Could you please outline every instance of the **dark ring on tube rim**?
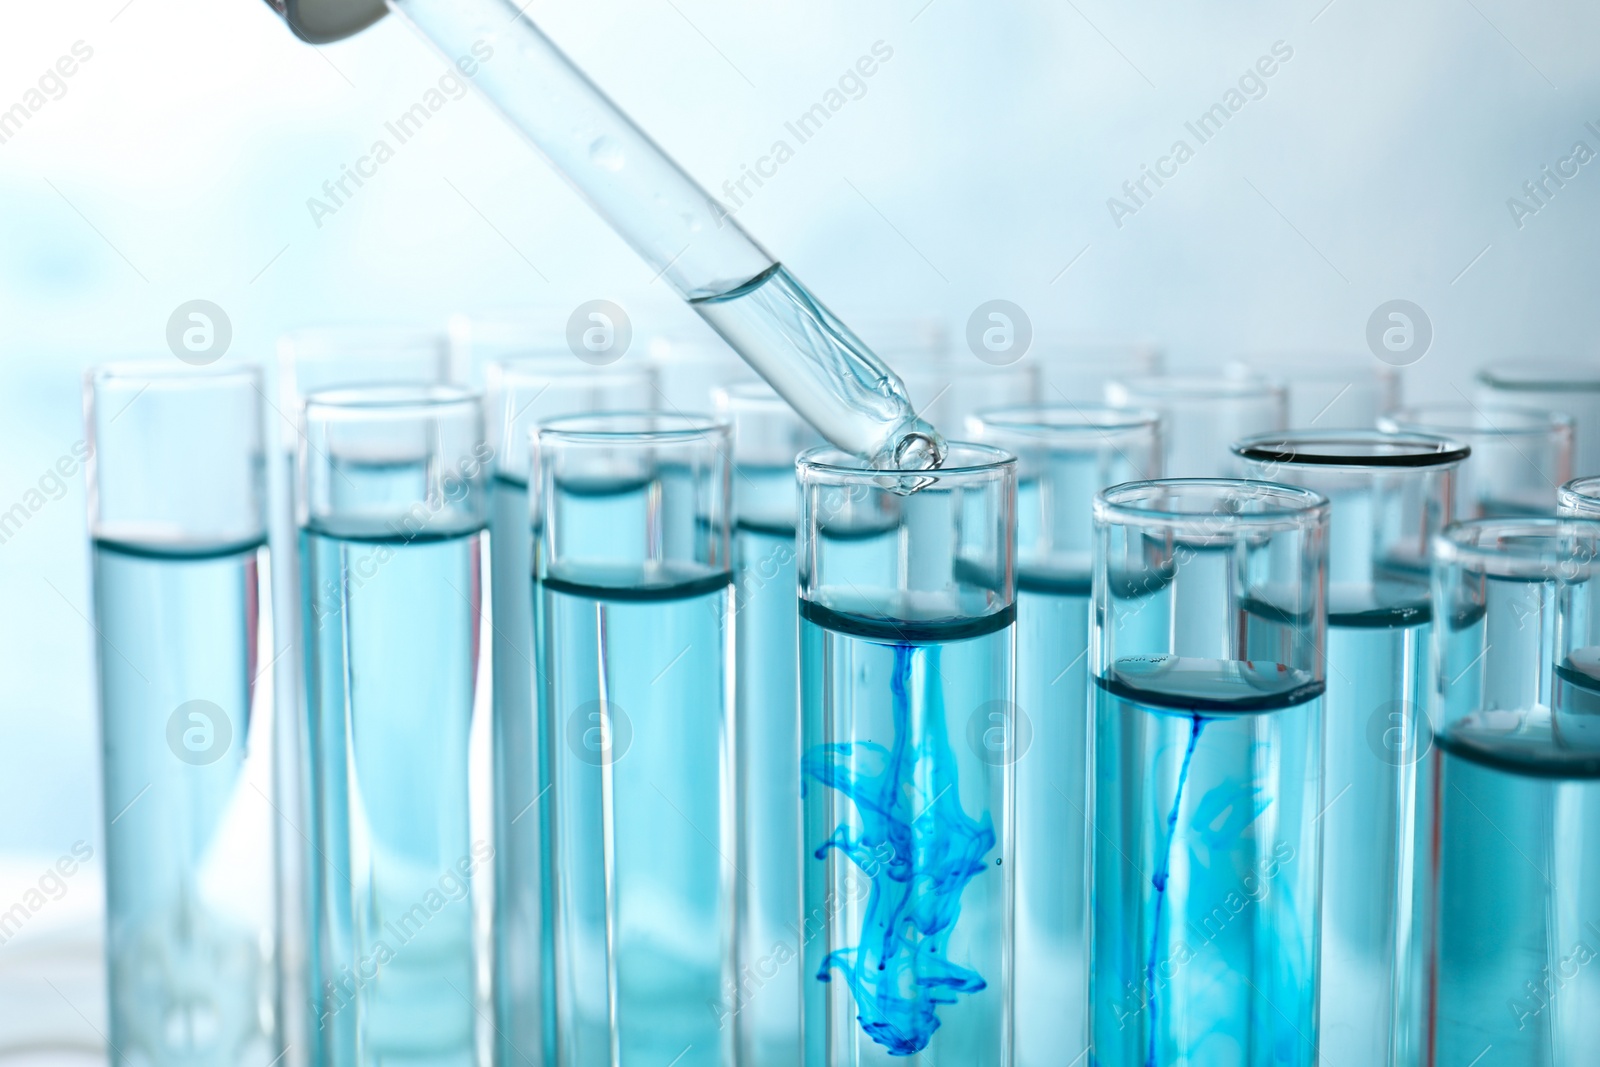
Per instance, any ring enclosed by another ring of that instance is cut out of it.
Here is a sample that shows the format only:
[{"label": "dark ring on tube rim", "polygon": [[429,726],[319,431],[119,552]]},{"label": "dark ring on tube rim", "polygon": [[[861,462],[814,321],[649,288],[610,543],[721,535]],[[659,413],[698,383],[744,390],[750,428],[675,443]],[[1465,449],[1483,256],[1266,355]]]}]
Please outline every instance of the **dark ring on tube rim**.
[{"label": "dark ring on tube rim", "polygon": [[[1425,468],[1457,464],[1470,457],[1471,447],[1447,437],[1428,433],[1368,431],[1328,431],[1324,432],[1266,433],[1243,439],[1231,447],[1235,455],[1246,461],[1355,468]],[[1338,451],[1346,447],[1353,451]]]}]

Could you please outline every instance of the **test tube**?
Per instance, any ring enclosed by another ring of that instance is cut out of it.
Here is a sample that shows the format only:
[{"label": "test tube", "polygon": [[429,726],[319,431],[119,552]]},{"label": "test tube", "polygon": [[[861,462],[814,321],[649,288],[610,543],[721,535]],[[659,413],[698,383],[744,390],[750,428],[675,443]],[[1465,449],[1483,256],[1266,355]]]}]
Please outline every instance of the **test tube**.
[{"label": "test tube", "polygon": [[1600,728],[1600,615],[1594,603],[1600,524],[1590,519],[1514,518],[1470,521],[1448,527],[1435,541],[1432,593],[1440,623],[1434,630],[1432,716],[1436,807],[1430,825],[1432,868],[1424,889],[1429,910],[1428,1064],[1494,1062],[1543,1067],[1589,1062],[1600,1039],[1600,969],[1592,965],[1600,942]]},{"label": "test tube", "polygon": [[1287,394],[1287,429],[1329,428],[1375,428],[1378,418],[1399,406],[1400,382],[1398,370],[1368,354],[1307,352],[1289,353],[1276,352],[1246,355],[1231,362],[1226,368],[1231,377],[1262,378],[1283,383]]},{"label": "test tube", "polygon": [[272,590],[275,627],[283,649],[274,661],[277,707],[279,812],[289,830],[279,854],[280,954],[284,981],[283,1020],[287,1050],[283,1067],[305,1067],[316,1042],[315,990],[321,983],[309,942],[312,878],[321,850],[311,809],[304,646],[301,611],[301,562],[298,550],[296,470],[300,415],[306,395],[319,390],[362,384],[449,384],[459,368],[443,335],[431,329],[382,324],[345,324],[301,329],[286,334],[276,343],[278,397],[269,420],[275,426],[278,461],[269,468],[270,542],[274,564]]},{"label": "test tube", "polygon": [[469,787],[469,758],[487,668],[481,631],[489,456],[478,395],[452,387],[398,385],[326,390],[310,395],[303,408],[298,493],[303,565],[303,604],[313,795],[319,853],[313,875],[313,935],[318,964],[314,1030],[321,1067],[382,1067],[404,1061],[451,1067],[479,1066],[477,1019],[480,903],[494,853],[487,812]]},{"label": "test tube", "polygon": [[633,1067],[729,1067],[734,1061],[728,1002],[733,973],[734,865],[730,514],[730,435],[726,425],[710,418],[659,413],[612,413],[547,420],[537,431],[533,468],[542,505],[537,590],[544,600],[545,706],[552,767],[557,1063]]},{"label": "test tube", "polygon": [[1574,470],[1581,475],[1600,474],[1600,366],[1593,361],[1521,360],[1514,363],[1495,364],[1478,371],[1475,401],[1492,406],[1510,406],[1562,412],[1571,415],[1574,425]]},{"label": "test tube", "polygon": [[1600,475],[1574,479],[1562,485],[1558,493],[1558,511],[1561,516],[1575,518],[1600,518]]},{"label": "test tube", "polygon": [[529,495],[530,433],[539,420],[586,412],[648,408],[654,400],[651,375],[645,366],[589,366],[564,349],[490,362],[487,367],[488,443],[493,455],[492,477],[488,482],[491,564],[495,865],[493,964],[497,1047],[499,1067],[533,1067],[555,1063],[551,881],[548,740],[535,704],[543,675],[539,596],[529,596],[529,581],[538,572],[532,556],[539,520]]},{"label": "test tube", "polygon": [[269,666],[277,652],[272,624],[260,373],[253,367],[202,370],[153,364],[116,364],[91,370],[85,379],[89,503],[105,822],[109,1051],[114,1066],[225,1063],[266,1067],[281,1055],[274,884],[274,706]]},{"label": "test tube", "polygon": [[1013,690],[1015,459],[990,446],[951,442],[945,467],[915,476],[886,476],[836,449],[809,450],[797,464],[801,486],[799,579],[804,870],[802,915],[805,1065],[885,1067],[902,1062],[1002,1065],[1012,1063],[1012,941],[1014,756],[1023,743]]},{"label": "test tube", "polygon": [[903,362],[898,369],[917,410],[945,436],[960,435],[970,417],[982,410],[1039,403],[1039,378],[1037,365],[1025,359],[1013,364],[997,366],[984,363],[974,358],[958,356]]},{"label": "test tube", "polygon": [[1160,416],[1165,450],[1163,469],[1169,477],[1208,477],[1231,476],[1237,473],[1237,464],[1229,449],[1232,443],[1246,436],[1284,429],[1288,403],[1283,385],[1258,378],[1233,378],[1220,371],[1210,374],[1199,373],[1122,379],[1106,384],[1106,401],[1113,407],[1153,411]]},{"label": "test tube", "polygon": [[1016,753],[1015,857],[1015,1061],[1018,1067],[1051,1067],[1070,1062],[1088,1050],[1090,731],[1088,644],[1093,544],[1092,499],[1108,485],[1158,476],[1161,453],[1158,421],[1154,414],[1108,408],[1071,406],[1003,409],[979,414],[969,424],[975,439],[1007,449],[1018,457],[1016,684],[1019,723],[1026,717],[1028,746]]},{"label": "test tube", "polygon": [[1436,405],[1405,408],[1379,418],[1379,428],[1387,432],[1438,434],[1470,446],[1472,456],[1459,467],[1453,519],[1554,515],[1556,508],[1558,487],[1570,479],[1572,467],[1573,421],[1570,416],[1558,412],[1475,405]]},{"label": "test tube", "polygon": [[769,1067],[798,1067],[800,1060],[801,947],[793,927],[800,910],[800,731],[798,693],[798,619],[796,595],[796,456],[819,442],[814,433],[766,384],[753,382],[720,390],[717,409],[733,429],[735,470],[733,479],[736,640],[736,851],[737,948],[735,986],[723,1006],[736,1036],[737,1062]]},{"label": "test tube", "polygon": [[1321,493],[1330,500],[1329,535],[1326,724],[1324,751],[1323,869],[1321,937],[1321,1042],[1347,1060],[1380,1067],[1406,1067],[1420,1060],[1422,948],[1415,911],[1418,854],[1428,838],[1417,817],[1418,798],[1429,791],[1418,726],[1426,712],[1431,618],[1427,562],[1431,537],[1449,521],[1455,472],[1468,455],[1466,446],[1436,436],[1341,430],[1296,430],[1250,438],[1234,446],[1249,476],[1288,483]]},{"label": "test tube", "polygon": [[1097,1063],[1105,1067],[1166,1067],[1180,1064],[1251,1063],[1306,1067],[1316,1062],[1322,710],[1328,502],[1313,491],[1265,482],[1183,479],[1129,483],[1102,491],[1095,500],[1096,548],[1090,645],[1094,683],[1095,840],[1092,853],[1091,1038]]},{"label": "test tube", "polygon": [[[913,410],[898,379],[818,298],[750,237],[733,217],[740,200],[731,207],[714,199],[605,96],[527,16],[527,6],[515,0],[389,0],[387,5],[434,45],[513,127],[520,131],[677,293],[826,438],[845,450],[905,470],[939,465],[943,441]],[[269,0],[298,36],[320,44],[361,30],[384,14],[382,0]]]},{"label": "test tube", "polygon": [[649,341],[647,350],[655,378],[655,396],[648,406],[673,414],[704,414],[714,407],[718,391],[735,384],[755,381],[755,375],[736,353],[719,340],[711,337],[693,339],[681,337],[658,336]]},{"label": "test tube", "polygon": [[1076,339],[1046,336],[1035,340],[1031,351],[1036,353],[1039,367],[1041,404],[1103,405],[1105,398],[1105,387],[1110,381],[1158,376],[1166,369],[1163,352],[1155,342],[1133,340],[1121,341]]}]

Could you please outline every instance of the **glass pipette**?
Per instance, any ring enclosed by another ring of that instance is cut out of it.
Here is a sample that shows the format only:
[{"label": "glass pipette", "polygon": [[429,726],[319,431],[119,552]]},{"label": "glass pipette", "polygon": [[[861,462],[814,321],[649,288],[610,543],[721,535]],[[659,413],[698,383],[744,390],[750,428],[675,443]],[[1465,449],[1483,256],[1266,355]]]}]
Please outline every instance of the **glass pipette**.
[{"label": "glass pipette", "polygon": [[[939,466],[945,445],[933,427],[918,417],[899,378],[628,117],[530,20],[516,0],[386,0],[388,5],[450,60],[487,54],[469,79],[626,241],[806,420],[835,446],[888,467],[915,470]],[[325,40],[358,30],[382,12],[377,0],[267,0],[309,41]]]}]

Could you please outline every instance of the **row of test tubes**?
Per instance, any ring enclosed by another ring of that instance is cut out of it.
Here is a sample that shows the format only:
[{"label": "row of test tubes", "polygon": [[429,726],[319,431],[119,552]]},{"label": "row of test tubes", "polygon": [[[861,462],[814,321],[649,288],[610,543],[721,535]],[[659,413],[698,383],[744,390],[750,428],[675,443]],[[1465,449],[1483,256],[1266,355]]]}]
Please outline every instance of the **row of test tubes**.
[{"label": "row of test tubes", "polygon": [[940,470],[890,473],[828,448],[776,396],[718,353],[594,367],[564,349],[489,361],[483,396],[452,381],[461,362],[435,344],[327,345],[303,338],[284,347],[275,397],[258,370],[107,366],[88,375],[95,597],[105,770],[112,1059],[117,1065],[836,1065],[1466,1064],[1489,1047],[1512,1063],[1563,1064],[1593,1045],[1594,848],[1600,660],[1587,602],[1600,493],[1571,477],[1576,433],[1596,444],[1600,420],[1481,397],[1457,407],[1405,409],[1388,367],[1236,364],[1205,375],[1163,375],[1153,350],[1121,352],[1136,374],[956,365],[926,344],[881,345],[926,417],[955,442]]}]

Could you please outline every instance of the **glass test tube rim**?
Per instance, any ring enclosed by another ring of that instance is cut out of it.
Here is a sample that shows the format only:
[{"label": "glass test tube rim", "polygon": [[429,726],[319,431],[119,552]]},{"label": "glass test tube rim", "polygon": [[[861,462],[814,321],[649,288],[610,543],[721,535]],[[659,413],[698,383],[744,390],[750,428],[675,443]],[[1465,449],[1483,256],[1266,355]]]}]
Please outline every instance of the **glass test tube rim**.
[{"label": "glass test tube rim", "polygon": [[[477,443],[484,441],[484,418],[481,392],[465,386],[436,384],[387,382],[369,386],[345,385],[309,393],[303,402],[297,446],[297,526],[334,536],[368,536],[372,532],[363,528],[343,529],[343,518],[336,509],[325,512],[320,495],[314,508],[310,487],[313,466],[335,470],[339,464],[312,443],[312,423],[322,426],[365,424],[373,426],[433,423],[434,430],[447,419],[465,418]],[[448,522],[434,532],[456,534],[481,529],[486,522],[484,480],[485,464],[478,462],[468,471],[465,459],[458,474],[464,490]],[[430,434],[429,448],[438,445],[436,432]]]},{"label": "glass test tube rim", "polygon": [[802,481],[842,483],[872,483],[878,487],[885,481],[900,481],[909,478],[930,489],[936,483],[952,483],[968,480],[983,480],[1008,469],[1015,470],[1017,457],[1008,450],[977,442],[948,439],[946,460],[940,467],[921,470],[899,470],[865,466],[862,458],[831,446],[820,446],[801,453],[795,461],[797,473]]},{"label": "glass test tube rim", "polygon": [[1433,537],[1432,556],[1436,569],[1453,566],[1491,577],[1533,579],[1566,583],[1585,581],[1600,573],[1600,519],[1545,516],[1473,519],[1450,524]]},{"label": "glass test tube rim", "polygon": [[[1109,379],[1105,387],[1107,396],[1113,406],[1168,406],[1187,403],[1203,403],[1220,400],[1261,400],[1287,403],[1287,386],[1281,381],[1269,376],[1257,374],[1247,377],[1229,377],[1223,369],[1217,369],[1215,374],[1207,375],[1202,370]],[[1116,399],[1118,392],[1125,398],[1120,401]]]},{"label": "glass test tube rim", "polygon": [[482,391],[463,386],[418,383],[414,384],[384,382],[369,384],[350,384],[314,391],[306,396],[303,402],[303,410],[308,417],[313,413],[369,418],[375,413],[391,414],[397,418],[423,416],[454,407],[468,407],[482,403]]},{"label": "glass test tube rim", "polygon": [[685,442],[704,437],[727,437],[731,428],[727,419],[711,414],[673,412],[639,409],[566,415],[540,421],[530,432],[532,440],[576,444],[630,445]]},{"label": "glass test tube rim", "polygon": [[1054,450],[1084,442],[1086,450],[1097,451],[1115,437],[1149,431],[1160,432],[1161,417],[1157,411],[1134,407],[1118,407],[1101,404],[1022,404],[983,409],[967,416],[968,432],[980,436],[988,430],[1027,439],[1034,443]]},{"label": "glass test tube rim", "polygon": [[[1431,433],[1469,440],[1474,438],[1531,439],[1553,437],[1571,439],[1576,421],[1570,414],[1556,410],[1497,404],[1483,405],[1464,403],[1460,404],[1435,404],[1407,406],[1379,416],[1378,429],[1391,433]],[[1477,418],[1487,421],[1497,417],[1502,424],[1476,425]]]},{"label": "glass test tube rim", "polygon": [[1558,506],[1564,517],[1579,518],[1600,516],[1600,475],[1591,475],[1571,479],[1558,488]]},{"label": "glass test tube rim", "polygon": [[1590,391],[1600,391],[1600,366],[1594,366],[1575,359],[1554,358],[1520,363],[1496,363],[1480,368],[1475,377],[1477,382],[1490,388],[1511,392]]},{"label": "glass test tube rim", "polygon": [[[1310,489],[1268,481],[1234,478],[1167,478],[1128,482],[1102,490],[1094,499],[1095,524],[1157,527],[1184,533],[1226,535],[1243,527],[1261,530],[1278,530],[1325,526],[1332,506],[1325,495]],[[1137,502],[1159,496],[1191,492],[1209,492],[1211,501],[1240,501],[1257,505],[1272,501],[1275,505],[1248,511],[1230,511],[1214,506],[1206,510],[1182,510],[1144,506]]]},{"label": "glass test tube rim", "polygon": [[1395,469],[1434,469],[1456,466],[1470,457],[1471,449],[1468,444],[1440,434],[1408,431],[1358,430],[1294,430],[1253,435],[1236,442],[1230,447],[1233,454],[1248,462],[1354,470]]},{"label": "glass test tube rim", "polygon": [[91,394],[96,383],[109,383],[125,379],[131,381],[147,379],[150,387],[209,387],[233,379],[252,382],[259,390],[266,379],[263,367],[255,362],[224,363],[197,365],[151,356],[112,361],[91,366],[85,370],[83,379],[86,390]]}]

